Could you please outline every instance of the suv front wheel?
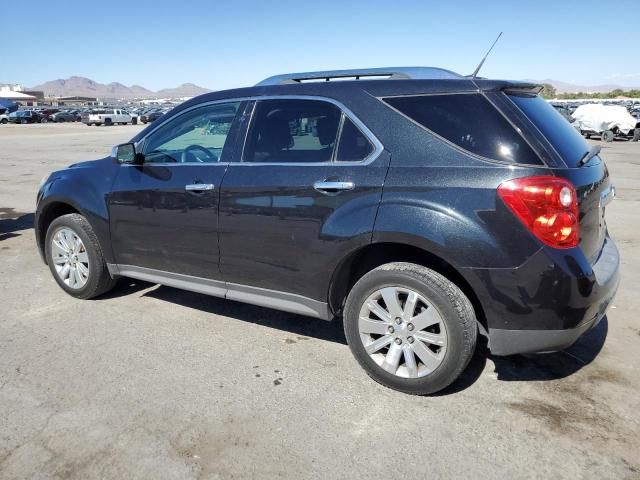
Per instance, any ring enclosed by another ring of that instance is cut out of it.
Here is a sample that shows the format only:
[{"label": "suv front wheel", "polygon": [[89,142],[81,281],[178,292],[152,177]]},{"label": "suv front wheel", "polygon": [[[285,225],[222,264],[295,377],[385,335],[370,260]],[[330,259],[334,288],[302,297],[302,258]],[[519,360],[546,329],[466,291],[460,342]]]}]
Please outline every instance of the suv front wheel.
[{"label": "suv front wheel", "polygon": [[477,336],[477,328],[474,310],[469,300],[457,286],[440,274],[420,265],[399,262],[382,265],[367,273],[354,285],[346,301],[344,312],[344,325],[346,338],[357,361],[374,380],[390,388],[410,394],[424,395],[442,390],[458,378],[469,362],[474,352]]},{"label": "suv front wheel", "polygon": [[110,276],[97,238],[90,224],[81,214],[68,214],[56,218],[48,228],[45,243],[45,253],[48,265],[58,285],[69,294],[79,299],[89,299],[107,292],[115,285],[116,281]]}]

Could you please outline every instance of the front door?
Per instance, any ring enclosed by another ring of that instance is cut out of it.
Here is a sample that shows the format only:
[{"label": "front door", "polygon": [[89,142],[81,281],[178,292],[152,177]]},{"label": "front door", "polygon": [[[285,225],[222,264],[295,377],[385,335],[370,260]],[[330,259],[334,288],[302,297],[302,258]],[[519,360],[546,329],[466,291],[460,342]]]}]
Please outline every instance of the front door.
[{"label": "front door", "polygon": [[[256,101],[241,162],[231,163],[221,186],[220,228],[221,272],[226,282],[299,295],[326,303],[327,286],[337,262],[345,253],[369,242],[388,164],[388,156],[382,152],[382,146],[359,121],[344,114],[338,106],[328,101],[305,99],[270,99]],[[258,289],[251,293],[262,294]]]},{"label": "front door", "polygon": [[217,103],[191,109],[168,120],[144,139],[142,146],[142,163],[138,165],[121,165],[109,200],[111,237],[115,257],[118,264],[211,279],[219,279],[218,225],[219,189],[229,161],[233,155],[237,114],[241,103]]}]

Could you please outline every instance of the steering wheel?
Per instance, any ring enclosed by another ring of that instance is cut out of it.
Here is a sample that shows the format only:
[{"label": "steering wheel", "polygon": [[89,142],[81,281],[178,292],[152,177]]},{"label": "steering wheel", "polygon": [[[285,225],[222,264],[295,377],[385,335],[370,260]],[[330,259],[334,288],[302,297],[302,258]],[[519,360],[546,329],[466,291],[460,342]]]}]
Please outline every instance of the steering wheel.
[{"label": "steering wheel", "polygon": [[180,163],[189,163],[189,154],[194,157],[197,162],[202,163],[206,162],[191,152],[196,150],[204,153],[206,157],[209,162],[217,162],[217,157],[204,147],[200,145],[195,144],[187,147],[181,154]]}]

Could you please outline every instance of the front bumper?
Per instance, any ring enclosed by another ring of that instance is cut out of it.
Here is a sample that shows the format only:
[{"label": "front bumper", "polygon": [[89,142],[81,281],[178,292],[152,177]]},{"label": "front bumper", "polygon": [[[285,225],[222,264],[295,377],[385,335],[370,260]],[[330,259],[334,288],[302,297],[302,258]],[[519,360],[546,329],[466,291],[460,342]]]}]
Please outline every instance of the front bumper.
[{"label": "front bumper", "polygon": [[467,276],[483,307],[487,322],[489,349],[495,355],[556,351],[572,345],[579,337],[592,328],[603,318],[616,293],[619,283],[619,253],[613,241],[607,236],[597,261],[591,266],[580,249],[560,250],[543,248],[520,267],[515,269],[469,269]]}]

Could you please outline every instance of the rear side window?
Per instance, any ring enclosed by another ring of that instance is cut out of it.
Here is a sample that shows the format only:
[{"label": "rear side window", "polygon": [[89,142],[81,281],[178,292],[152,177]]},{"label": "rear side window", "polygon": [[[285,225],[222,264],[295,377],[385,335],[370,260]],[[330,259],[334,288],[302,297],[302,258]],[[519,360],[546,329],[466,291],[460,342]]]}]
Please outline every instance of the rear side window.
[{"label": "rear side window", "polygon": [[331,161],[336,143],[341,112],[333,103],[314,100],[265,100],[257,102],[242,161],[260,163],[314,163]]},{"label": "rear side window", "polygon": [[354,162],[361,161],[370,155],[373,150],[373,146],[366,136],[361,132],[349,118],[345,116],[338,147],[336,160]]},{"label": "rear side window", "polygon": [[384,98],[385,102],[422,126],[461,148],[476,155],[505,162],[531,164],[541,164],[540,160],[525,140],[482,94],[450,94],[448,95],[432,95]]},{"label": "rear side window", "polygon": [[560,155],[569,167],[576,167],[585,154],[589,151],[589,146],[576,129],[546,101],[537,95],[517,95],[513,94],[508,96],[522,111],[552,145]]}]

